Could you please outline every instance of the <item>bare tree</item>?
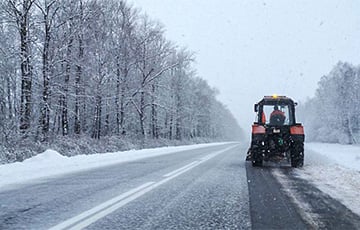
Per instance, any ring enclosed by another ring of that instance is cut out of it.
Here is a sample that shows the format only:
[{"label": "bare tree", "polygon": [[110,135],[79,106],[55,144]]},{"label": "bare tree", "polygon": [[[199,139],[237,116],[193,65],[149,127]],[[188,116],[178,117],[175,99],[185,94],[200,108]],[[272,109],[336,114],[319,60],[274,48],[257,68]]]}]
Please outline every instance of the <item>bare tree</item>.
[{"label": "bare tree", "polygon": [[[138,83],[138,87],[132,95],[132,103],[136,109],[139,117],[140,133],[142,140],[146,138],[145,122],[146,116],[146,109],[152,104],[148,102],[149,97],[148,97],[150,89],[149,88],[152,83],[164,73],[177,65],[177,63],[170,63],[165,61],[172,51],[170,43],[164,39],[162,29],[160,25],[149,20],[147,16],[144,16],[138,30],[138,35],[135,53],[137,58],[136,66],[140,76]],[[137,100],[134,96],[138,96]]]},{"label": "bare tree", "polygon": [[135,64],[134,53],[132,49],[135,32],[136,23],[137,17],[137,11],[126,5],[124,1],[120,1],[116,8],[114,13],[120,16],[115,21],[114,29],[119,29],[115,32],[114,41],[116,66],[116,94],[115,98],[116,114],[116,130],[117,134],[125,135],[125,113],[128,102],[126,98],[129,74]]},{"label": "bare tree", "polygon": [[29,132],[31,118],[32,92],[32,77],[33,77],[31,61],[31,50],[30,27],[30,19],[32,11],[34,0],[8,0],[9,12],[14,19],[16,23],[19,32],[20,38],[20,61],[21,79],[20,114],[20,129],[22,133],[26,136],[28,130]]},{"label": "bare tree", "polygon": [[[229,131],[228,127],[236,127],[235,123],[224,106],[215,99],[216,91],[208,85],[206,81],[199,78],[192,66],[194,59],[192,54],[185,49],[181,49],[165,38],[164,29],[159,23],[153,21],[125,1],[107,0],[6,0],[0,2],[0,68],[4,81],[0,82],[0,109],[1,145],[11,139],[31,142],[39,137],[46,145],[60,138],[64,140],[75,138],[91,137],[95,139],[104,139],[110,136],[137,144],[157,143],[158,139],[175,140],[190,140],[196,138],[224,138]],[[215,114],[220,114],[227,119],[219,119]]]},{"label": "bare tree", "polygon": [[55,17],[57,13],[60,8],[58,0],[45,0],[42,2],[35,2],[35,4],[40,11],[42,16],[43,31],[42,64],[43,88],[42,96],[41,115],[40,123],[42,134],[42,140],[46,140],[49,131],[50,111],[49,99],[50,91],[50,71],[52,63],[50,54],[51,50],[50,49],[50,45],[52,37],[52,32],[55,21]]}]

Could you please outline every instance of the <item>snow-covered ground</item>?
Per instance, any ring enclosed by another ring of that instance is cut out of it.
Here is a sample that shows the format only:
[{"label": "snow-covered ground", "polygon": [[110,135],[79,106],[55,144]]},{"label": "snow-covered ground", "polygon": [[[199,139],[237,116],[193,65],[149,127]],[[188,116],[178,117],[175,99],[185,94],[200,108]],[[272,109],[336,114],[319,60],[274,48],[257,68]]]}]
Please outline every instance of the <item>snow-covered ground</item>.
[{"label": "snow-covered ground", "polygon": [[53,150],[48,150],[22,162],[18,162],[10,164],[0,165],[0,189],[13,185],[33,182],[35,180],[44,179],[50,177],[76,172],[93,168],[103,167],[104,166],[123,162],[132,161],[144,158],[151,157],[178,152],[187,150],[200,148],[210,146],[222,145],[227,143],[213,143],[209,144],[202,144],[171,147],[165,147],[153,149],[134,150],[102,154],[82,155],[71,157],[64,156]]},{"label": "snow-covered ground", "polygon": [[356,214],[360,215],[360,149],[360,145],[344,145],[336,144],[314,143],[305,143],[305,164],[303,168],[296,171],[301,178],[308,180],[314,184],[322,191],[333,197],[352,210]]}]

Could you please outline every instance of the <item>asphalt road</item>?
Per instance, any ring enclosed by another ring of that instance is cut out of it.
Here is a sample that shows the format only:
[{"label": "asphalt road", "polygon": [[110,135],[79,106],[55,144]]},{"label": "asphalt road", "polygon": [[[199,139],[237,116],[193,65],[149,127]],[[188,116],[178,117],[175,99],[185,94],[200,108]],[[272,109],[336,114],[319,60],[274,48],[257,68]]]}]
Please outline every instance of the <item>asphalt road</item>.
[{"label": "asphalt road", "polygon": [[338,201],[332,198],[328,195],[322,192],[312,184],[296,176],[296,170],[302,170],[292,168],[288,165],[280,165],[272,163],[267,163],[262,167],[252,167],[250,162],[246,162],[246,167],[249,191],[250,205],[250,210],[252,229],[348,229],[360,229],[360,217],[352,212]]},{"label": "asphalt road", "polygon": [[337,201],[324,194],[309,183],[296,177],[295,171],[288,166],[266,165],[261,168],[253,168],[249,163],[244,161],[247,146],[228,144],[223,146],[209,147],[130,162],[45,180],[29,185],[24,185],[14,189],[0,192],[0,229],[172,229],[322,229],[360,229],[360,219]]}]

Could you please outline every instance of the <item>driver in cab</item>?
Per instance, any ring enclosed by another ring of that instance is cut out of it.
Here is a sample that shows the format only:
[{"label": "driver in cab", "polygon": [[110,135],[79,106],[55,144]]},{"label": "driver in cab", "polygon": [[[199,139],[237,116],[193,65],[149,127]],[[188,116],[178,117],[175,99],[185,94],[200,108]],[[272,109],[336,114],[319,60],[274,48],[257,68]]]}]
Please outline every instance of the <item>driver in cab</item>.
[{"label": "driver in cab", "polygon": [[275,105],[274,108],[273,112],[270,115],[270,125],[283,125],[285,120],[285,113],[280,110],[279,109],[278,105]]}]

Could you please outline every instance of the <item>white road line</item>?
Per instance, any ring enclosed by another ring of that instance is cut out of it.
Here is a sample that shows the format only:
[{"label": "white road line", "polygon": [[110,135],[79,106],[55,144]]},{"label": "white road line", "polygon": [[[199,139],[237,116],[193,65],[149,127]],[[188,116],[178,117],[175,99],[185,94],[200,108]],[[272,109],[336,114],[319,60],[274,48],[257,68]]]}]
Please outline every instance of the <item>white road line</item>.
[{"label": "white road line", "polygon": [[205,161],[209,160],[214,157],[233,148],[237,147],[239,144],[238,144],[234,146],[231,146],[223,150],[218,151],[210,154],[206,156],[201,159],[202,162]]},{"label": "white road line", "polygon": [[210,154],[202,158],[201,157],[201,161],[206,161],[216,156],[217,155],[219,154],[213,153],[211,154]]},{"label": "white road line", "polygon": [[184,170],[188,167],[192,166],[192,165],[197,163],[199,161],[195,161],[191,163],[180,168],[169,173],[164,175],[163,177],[168,177],[173,175],[179,172],[180,171]]},{"label": "white road line", "polygon": [[201,159],[201,161],[195,161],[169,173],[163,176],[166,178],[158,182],[149,182],[142,185],[136,188],[122,194],[99,205],[93,208],[63,222],[49,229],[51,230],[55,230],[70,229],[75,230],[82,229],[113,212],[132,201],[152,190],[161,185],[186,172],[206,161],[216,156],[233,148],[238,146],[232,146],[222,150],[212,153]]},{"label": "white road line", "polygon": [[67,229],[71,227],[73,225],[93,215],[98,212],[110,207],[114,204],[118,202],[147,187],[155,183],[156,182],[149,182],[140,186],[111,199],[91,209],[80,214],[61,223],[49,229],[51,230],[66,229]]}]

